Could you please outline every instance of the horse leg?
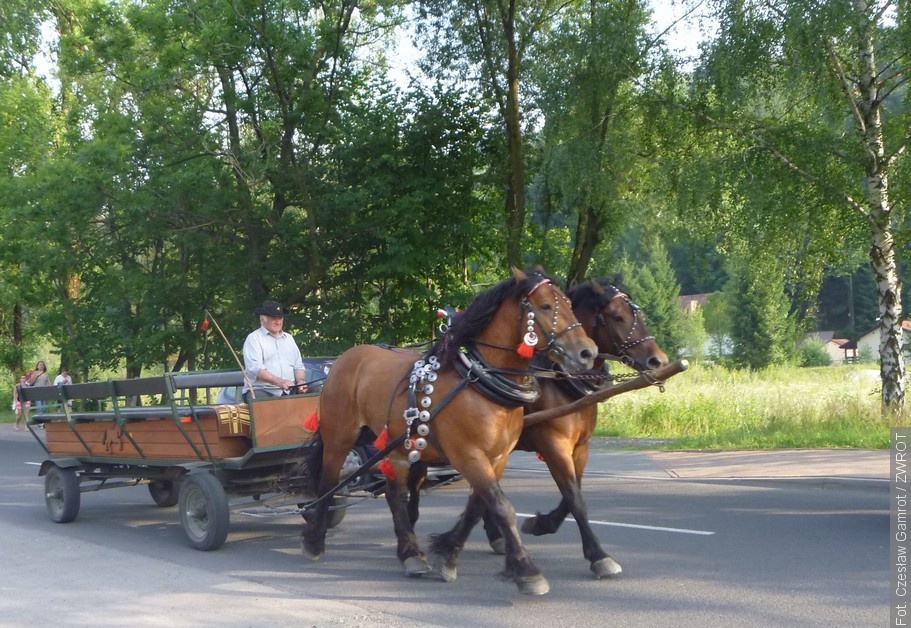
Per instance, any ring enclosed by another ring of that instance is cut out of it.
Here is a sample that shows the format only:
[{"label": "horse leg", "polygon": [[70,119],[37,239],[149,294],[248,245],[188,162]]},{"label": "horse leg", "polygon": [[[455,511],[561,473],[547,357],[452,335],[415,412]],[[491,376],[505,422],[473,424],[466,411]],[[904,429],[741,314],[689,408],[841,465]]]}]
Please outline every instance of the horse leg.
[{"label": "horse leg", "polygon": [[341,468],[351,446],[339,447],[333,447],[324,440],[322,444],[322,461],[316,493],[318,497],[322,498],[312,510],[309,519],[302,529],[300,542],[302,551],[306,556],[314,560],[320,560],[325,550],[325,539],[328,527],[331,496],[327,495],[338,483]]},{"label": "horse leg", "polygon": [[397,550],[397,555],[404,568],[406,575],[414,577],[423,575],[431,571],[430,567],[418,543],[414,530],[414,521],[417,517],[412,518],[412,507],[417,510],[416,495],[412,490],[414,486],[413,480],[409,478],[408,465],[398,465],[396,478],[392,479],[387,478],[385,495],[393,520],[394,530],[398,541]]},{"label": "horse leg", "polygon": [[523,524],[522,531],[536,536],[555,533],[570,512],[573,516],[579,529],[583,547],[583,555],[590,563],[591,570],[598,579],[616,576],[622,572],[622,567],[609,555],[603,549],[589,522],[587,507],[581,491],[581,472],[587,463],[588,449],[587,443],[576,448],[572,460],[556,451],[545,453],[545,459],[562,495],[562,499],[556,508],[546,515],[537,512],[535,517],[527,519]]},{"label": "horse leg", "polygon": [[483,526],[490,546],[494,553],[501,555],[505,554],[506,548],[505,541],[502,534],[498,526],[491,516],[489,512],[485,510],[483,517]]},{"label": "horse leg", "polygon": [[[521,526],[521,531],[524,533],[539,536],[556,533],[570,511],[569,504],[564,494],[560,501],[555,509],[546,514],[537,512],[535,516],[526,519]],[[563,494],[562,488],[560,493]]]},{"label": "horse leg", "polygon": [[326,496],[318,502],[315,507],[310,510],[308,519],[302,529],[300,543],[303,554],[313,560],[320,560],[325,550],[325,539],[328,528],[329,510],[331,499],[326,493],[334,487],[336,482],[328,480],[319,482],[318,496]]},{"label": "horse leg", "polygon": [[409,518],[412,528],[417,523],[419,516],[420,491],[426,479],[428,466],[426,462],[419,462],[412,465],[409,472],[408,483],[409,494],[408,509]]},{"label": "horse leg", "polygon": [[506,558],[503,576],[514,580],[522,593],[526,594],[543,595],[549,591],[549,584],[545,578],[531,560],[530,556],[521,541],[516,523],[516,516],[514,508],[506,497],[498,483],[494,482],[478,491],[478,495],[486,508],[490,512],[492,520],[497,523],[503,534],[506,547]]},{"label": "horse leg", "polygon": [[447,582],[453,582],[457,577],[457,571],[458,557],[471,531],[480,519],[484,509],[483,503],[476,496],[473,490],[469,493],[469,499],[465,509],[454,527],[445,533],[430,535],[430,550],[432,555],[434,572]]},{"label": "horse leg", "polygon": [[505,547],[505,567],[502,576],[515,582],[521,593],[527,594],[542,595],[549,591],[549,583],[532,561],[520,538],[516,524],[515,510],[508,500],[497,482],[494,481],[488,485],[480,488],[473,487],[467,505],[455,527],[445,534],[431,536],[431,550],[435,560],[435,570],[445,581],[455,580],[458,556],[471,530],[486,512],[490,514],[490,521],[502,531]]}]

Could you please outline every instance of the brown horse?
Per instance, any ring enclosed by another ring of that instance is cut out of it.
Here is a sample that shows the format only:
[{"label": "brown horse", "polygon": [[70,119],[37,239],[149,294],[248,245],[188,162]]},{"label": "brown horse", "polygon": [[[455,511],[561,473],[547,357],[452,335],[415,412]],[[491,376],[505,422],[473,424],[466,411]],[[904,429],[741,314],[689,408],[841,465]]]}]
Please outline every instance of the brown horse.
[{"label": "brown horse", "polygon": [[[563,406],[612,384],[611,376],[607,373],[605,359],[619,360],[640,371],[656,369],[667,364],[667,357],[649,333],[642,311],[624,292],[604,279],[577,286],[567,292],[575,314],[585,330],[598,346],[600,352],[595,365],[601,376],[592,378],[542,379],[540,398],[526,407],[528,413]],[[591,570],[598,579],[620,574],[622,568],[602,548],[589,523],[586,505],[581,492],[581,479],[588,460],[589,440],[597,422],[597,404],[574,413],[525,426],[515,449],[537,452],[545,461],[562,495],[560,503],[552,512],[527,519],[520,530],[535,535],[555,533],[568,514],[572,514],[580,530],[585,558],[589,560]],[[468,535],[461,522],[449,533],[434,538],[431,548],[434,552],[445,556],[453,546],[461,546]],[[492,548],[500,554],[504,551],[505,541],[495,522],[484,512],[485,528]]]},{"label": "brown horse", "polygon": [[[552,279],[539,270],[523,272],[513,268],[513,276],[479,295],[426,354],[362,344],[345,352],[335,361],[320,396],[318,435],[323,455],[308,472],[311,477],[319,474],[318,494],[325,497],[336,489],[342,464],[364,428],[394,444],[404,437],[403,445],[391,451],[382,466],[387,476],[386,498],[391,511],[398,542],[397,554],[407,575],[424,575],[431,570],[418,544],[408,509],[408,477],[411,463],[447,461],[470,483],[472,498],[483,504],[505,536],[505,575],[514,579],[522,593],[543,594],[550,588],[521,543],[513,508],[498,483],[523,426],[523,406],[538,396],[539,388],[529,369],[533,355],[544,355],[571,373],[592,367],[597,350],[573,314],[569,300]],[[301,546],[305,554],[316,559],[324,553],[329,499],[319,500],[302,532]]]}]

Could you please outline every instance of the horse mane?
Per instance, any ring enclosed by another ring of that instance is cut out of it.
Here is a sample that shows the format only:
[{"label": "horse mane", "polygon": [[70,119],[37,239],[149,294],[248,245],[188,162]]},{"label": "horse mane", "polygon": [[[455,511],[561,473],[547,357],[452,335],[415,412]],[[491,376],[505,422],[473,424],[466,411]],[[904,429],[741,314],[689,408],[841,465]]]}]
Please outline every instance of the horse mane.
[{"label": "horse mane", "polygon": [[493,316],[504,301],[520,299],[528,294],[541,280],[548,280],[556,284],[556,280],[544,272],[540,267],[525,270],[526,278],[520,281],[511,276],[477,295],[468,307],[454,318],[447,334],[428,351],[428,356],[435,356],[444,363],[452,359],[461,347],[471,345],[489,323]]},{"label": "horse mane", "polygon": [[599,278],[577,285],[567,291],[566,295],[572,302],[574,311],[581,312],[598,312],[612,299],[619,293],[627,293],[624,289],[617,285],[620,279],[616,277],[612,279]]}]

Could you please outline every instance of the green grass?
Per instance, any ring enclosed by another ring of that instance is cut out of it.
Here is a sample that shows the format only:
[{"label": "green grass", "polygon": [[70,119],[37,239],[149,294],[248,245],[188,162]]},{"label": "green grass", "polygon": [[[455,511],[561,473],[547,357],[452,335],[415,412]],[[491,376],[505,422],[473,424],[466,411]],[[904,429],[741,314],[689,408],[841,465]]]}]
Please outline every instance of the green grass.
[{"label": "green grass", "polygon": [[889,421],[881,417],[878,370],[868,367],[777,367],[758,372],[729,370],[721,368],[693,365],[690,369],[668,380],[664,394],[654,387],[620,395],[600,405],[597,435],[673,439],[672,448],[699,449],[828,448],[836,447],[883,448],[889,447]]}]

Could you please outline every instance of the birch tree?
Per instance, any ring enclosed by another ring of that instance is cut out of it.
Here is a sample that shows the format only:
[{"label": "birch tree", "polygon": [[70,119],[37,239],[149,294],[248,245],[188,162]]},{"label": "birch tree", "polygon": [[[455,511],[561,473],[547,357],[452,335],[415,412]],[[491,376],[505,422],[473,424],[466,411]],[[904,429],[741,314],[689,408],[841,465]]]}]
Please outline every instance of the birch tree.
[{"label": "birch tree", "polygon": [[[715,182],[710,212],[724,214],[723,205],[734,209],[736,216],[710,218],[795,260],[814,260],[811,249],[835,259],[856,238],[865,239],[876,281],[879,302],[880,354],[883,408],[899,412],[905,404],[905,367],[902,352],[902,284],[897,257],[899,230],[904,225],[909,194],[906,151],[911,123],[907,84],[911,54],[908,11],[891,0],[723,0],[718,4],[719,36],[708,48],[695,80],[691,105],[706,124],[705,133],[717,137],[719,150],[714,172],[704,168],[699,175]],[[892,176],[905,176],[903,185],[892,187]]]}]

